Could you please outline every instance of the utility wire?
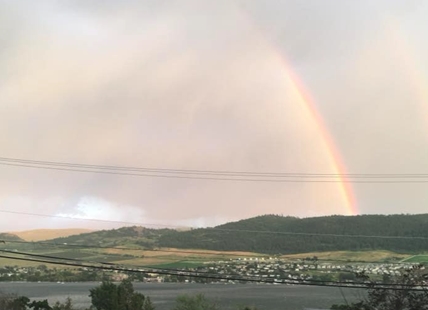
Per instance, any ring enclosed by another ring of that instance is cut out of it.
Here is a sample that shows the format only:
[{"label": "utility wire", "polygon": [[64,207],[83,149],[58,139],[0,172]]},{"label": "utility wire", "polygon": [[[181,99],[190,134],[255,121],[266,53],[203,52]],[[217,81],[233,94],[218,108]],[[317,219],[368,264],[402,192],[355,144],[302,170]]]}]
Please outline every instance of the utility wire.
[{"label": "utility wire", "polygon": [[[74,258],[69,258],[50,255],[37,254],[25,252],[17,251],[4,250],[0,250],[0,252],[17,255],[21,255],[25,256],[34,257],[38,259],[40,258],[47,259],[52,259],[58,261],[70,261],[84,263],[98,264],[110,266],[122,266],[127,265],[127,267],[152,269],[155,267],[145,266],[138,266],[126,264],[121,264],[105,262],[92,261]],[[182,273],[183,272],[188,272],[188,270],[171,268],[155,268],[155,270],[168,271],[173,271]],[[193,271],[199,274],[218,275],[214,273],[205,271]],[[315,280],[313,281],[327,283],[332,281],[317,281]],[[253,276],[252,278],[258,278]]]},{"label": "utility wire", "polygon": [[[98,173],[112,175],[177,179],[205,180],[224,181],[255,182],[288,183],[362,183],[377,184],[428,183],[428,175],[424,174],[382,174],[348,174],[320,174],[288,173],[267,173],[239,172],[241,173],[221,171],[217,172],[213,171],[192,170],[136,168],[113,166],[104,166],[64,163],[56,163],[15,159],[0,159],[0,165],[49,170],[90,173]],[[130,173],[134,171],[143,171],[146,173]],[[363,178],[360,180],[353,180],[353,178]],[[380,180],[373,180],[373,178],[380,178]]]},{"label": "utility wire", "polygon": [[[30,257],[51,259],[63,261],[71,261],[83,263],[88,263],[105,265],[112,266],[118,266],[122,267],[125,265],[128,267],[139,268],[147,268],[152,269],[154,267],[146,266],[136,266],[132,265],[112,263],[106,262],[90,261],[81,259],[60,257],[51,255],[36,254],[32,253],[17,251],[4,250],[0,250],[0,252],[18,255],[30,256]],[[312,280],[304,280],[308,282],[321,283],[348,284],[355,284],[355,283],[359,284],[362,282],[355,282],[346,281],[348,282],[340,281],[336,281],[316,280],[310,279]],[[185,272],[190,272],[184,269],[166,268],[154,268],[156,270],[166,271]],[[219,275],[218,273],[214,273],[205,271],[190,271],[198,274]],[[253,276],[245,276],[245,278],[259,279],[261,277]],[[399,286],[403,284],[392,283],[388,283],[389,286]],[[379,284],[386,285],[386,283],[376,283]],[[282,280],[290,280],[288,279],[282,278]]]},{"label": "utility wire", "polygon": [[327,281],[323,282],[319,281],[302,280],[276,279],[280,281],[275,281],[275,279],[269,279],[249,277],[250,278],[235,276],[237,275],[202,274],[198,272],[180,271],[173,271],[166,269],[153,268],[141,269],[133,269],[121,267],[117,267],[117,265],[108,266],[84,265],[77,263],[54,261],[46,259],[39,259],[20,257],[16,257],[4,255],[0,255],[0,258],[4,258],[8,259],[53,264],[66,266],[83,267],[103,270],[106,271],[118,271],[134,273],[151,273],[161,275],[184,276],[195,278],[222,280],[249,282],[276,284],[286,284],[310,286],[338,287],[355,288],[362,288],[366,289],[370,287],[372,288],[376,287],[391,290],[396,290],[400,291],[404,290],[411,291],[426,291],[427,285],[406,284],[373,283],[347,282],[344,285],[343,282]]},{"label": "utility wire", "polygon": [[[45,245],[49,246],[65,248],[84,249],[109,249],[129,251],[159,252],[162,253],[178,253],[183,254],[204,255],[226,257],[234,256],[239,257],[261,258],[272,257],[275,255],[273,255],[256,253],[250,254],[227,253],[227,251],[220,253],[213,250],[211,251],[179,250],[156,248],[158,249],[133,248],[121,246],[106,246],[91,244],[62,243],[58,242],[40,241],[32,241],[0,240],[5,244],[25,244],[34,246],[37,245]],[[161,255],[156,256],[148,256],[144,258],[164,257]]]},{"label": "utility wire", "polygon": [[136,222],[123,221],[96,219],[80,218],[76,217],[66,216],[47,214],[36,213],[7,210],[0,210],[0,213],[4,213],[13,214],[33,216],[53,218],[57,218],[69,220],[87,221],[98,222],[118,224],[125,224],[143,226],[155,227],[158,229],[166,228],[177,229],[190,229],[193,227],[175,225],[161,224],[156,224]]},{"label": "utility wire", "polygon": [[[140,272],[162,275],[183,276],[187,276],[195,278],[238,281],[249,282],[262,283],[266,283],[270,284],[277,283],[272,280],[258,279],[246,279],[234,277],[218,276],[209,276],[196,274],[192,274],[185,272],[178,273],[174,272],[167,272],[156,270],[139,270],[113,267],[90,265],[86,265],[82,266],[81,264],[74,263],[53,261],[44,259],[36,259],[20,257],[16,257],[4,255],[0,255],[0,259],[1,258],[24,261],[35,262],[58,265],[78,267],[83,267],[97,269],[105,271],[118,271],[134,273],[142,273]],[[322,284],[324,285],[316,284],[307,284],[297,281],[293,282],[287,279],[290,282],[284,283],[278,282],[278,284],[284,284],[321,286],[338,287],[338,285]],[[347,286],[343,285],[343,287],[354,288],[367,288],[367,285],[353,286]]]},{"label": "utility wire", "polygon": [[264,172],[242,171],[212,170],[202,170],[180,169],[158,168],[136,167],[109,165],[100,165],[76,163],[49,161],[41,161],[13,158],[0,157],[0,161],[7,162],[33,164],[39,165],[60,166],[96,169],[118,170],[127,171],[142,171],[155,172],[170,173],[193,174],[238,176],[261,176],[284,177],[348,177],[361,177],[366,178],[371,177],[388,178],[393,177],[424,178],[428,178],[428,173],[377,173],[379,174],[367,173],[352,174],[350,173],[343,174],[331,173],[317,173],[275,172]]},{"label": "utility wire", "polygon": [[[184,261],[190,259],[194,260],[196,259],[201,260],[203,255],[208,256],[217,256],[220,258],[228,258],[233,257],[242,258],[265,259],[269,258],[278,259],[284,259],[298,261],[310,261],[303,258],[292,256],[294,254],[278,255],[273,254],[257,253],[250,254],[248,253],[239,253],[224,251],[220,253],[213,250],[202,251],[156,248],[157,249],[134,248],[119,246],[104,246],[93,244],[82,244],[41,241],[33,242],[35,241],[13,241],[3,240],[5,241],[0,243],[11,244],[25,244],[35,246],[37,245],[46,246],[58,247],[66,249],[110,249],[126,251],[157,252],[161,253],[201,255],[201,256],[190,256],[190,255],[182,257]],[[348,259],[339,259],[317,258],[316,262],[322,263],[323,262],[359,263],[373,263],[371,262],[356,260],[351,261]],[[148,256],[143,254],[140,258],[145,259],[160,258],[164,260],[176,261],[180,259],[170,257],[163,255],[152,255]],[[401,265],[404,263],[396,262],[389,262],[388,264]],[[109,253],[101,252],[93,252],[98,254],[109,255]],[[247,262],[261,262],[264,260],[255,260]]]},{"label": "utility wire", "polygon": [[0,213],[5,213],[35,216],[58,218],[64,219],[79,220],[93,221],[98,222],[117,223],[134,225],[145,226],[167,227],[176,228],[186,228],[194,230],[202,229],[216,231],[220,232],[249,233],[269,234],[299,236],[312,236],[329,237],[352,238],[398,239],[411,240],[428,240],[428,237],[420,236],[396,236],[374,235],[350,234],[335,234],[329,233],[307,232],[308,233],[301,232],[279,231],[260,230],[238,229],[230,229],[218,227],[201,228],[191,227],[176,226],[170,225],[156,224],[152,224],[133,222],[119,221],[96,219],[83,219],[72,217],[65,217],[58,215],[53,215],[33,213],[15,211],[5,210],[0,210]]}]

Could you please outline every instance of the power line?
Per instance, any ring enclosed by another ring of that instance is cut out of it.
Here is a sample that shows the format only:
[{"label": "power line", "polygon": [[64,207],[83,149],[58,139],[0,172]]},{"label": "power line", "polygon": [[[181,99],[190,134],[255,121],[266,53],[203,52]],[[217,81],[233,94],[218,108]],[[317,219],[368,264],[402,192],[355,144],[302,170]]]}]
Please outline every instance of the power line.
[{"label": "power line", "polygon": [[[109,263],[109,266],[83,265],[85,263],[93,264],[94,263],[82,260],[72,259],[75,261],[79,261],[73,263],[61,261],[54,261],[47,259],[43,259],[42,255],[35,255],[27,253],[17,253],[21,255],[35,256],[37,258],[14,257],[12,256],[0,255],[0,258],[25,261],[38,262],[50,264],[98,269],[106,271],[118,271],[136,273],[151,273],[161,275],[186,276],[192,278],[198,278],[247,282],[286,284],[312,286],[338,287],[355,288],[361,288],[376,287],[391,290],[400,290],[425,291],[428,286],[424,285],[392,283],[380,283],[378,282],[364,283],[352,281],[346,282],[314,280],[293,280],[282,278],[278,279],[266,279],[258,277],[247,277],[225,274],[216,274],[204,272],[179,270],[141,267],[135,266],[136,269],[125,268],[113,263]],[[68,260],[58,257],[54,258],[58,260]]]},{"label": "power line", "polygon": [[[139,270],[109,266],[83,265],[76,263],[54,261],[43,259],[36,259],[20,257],[16,257],[4,255],[0,255],[0,259],[1,258],[24,261],[35,262],[58,265],[77,267],[83,267],[96,269],[106,271],[117,271],[135,273],[149,273],[161,275],[184,276],[195,278],[222,280],[240,281],[245,282],[266,283],[271,284],[275,283],[282,284],[305,285],[312,286],[318,286],[339,287],[338,285],[326,284],[316,284],[308,283],[308,284],[297,281],[293,281],[286,279],[288,282],[284,283],[276,282],[272,280],[258,279],[247,279],[235,277],[228,277],[224,275],[218,276],[211,276],[196,274],[191,274],[191,273],[182,271],[178,273],[174,272],[164,271],[156,269]],[[354,288],[367,288],[367,285],[353,286],[347,286],[343,285],[343,287]]]},{"label": "power line", "polygon": [[197,170],[172,169],[158,168],[142,168],[132,167],[95,165],[61,162],[40,161],[1,157],[0,160],[0,165],[49,170],[89,173],[99,173],[103,174],[127,176],[181,179],[206,180],[229,181],[256,182],[291,183],[335,183],[339,182],[356,183],[383,183],[387,184],[404,183],[428,183],[428,174],[333,174],[311,173],[283,173],[261,172],[229,171]]},{"label": "power line", "polygon": [[[187,256],[183,257],[183,260],[194,259],[202,260],[202,255],[214,257],[225,258],[235,257],[240,258],[244,258],[261,259],[247,262],[260,262],[264,259],[270,260],[270,258],[274,259],[284,259],[298,261],[304,261],[307,259],[291,256],[294,254],[283,255],[260,253],[253,253],[251,254],[247,252],[240,253],[224,251],[222,252],[211,250],[202,251],[173,249],[168,248],[166,249],[160,247],[154,249],[125,247],[121,246],[105,246],[93,244],[60,243],[55,242],[41,241],[34,242],[30,241],[18,241],[0,240],[7,244],[22,244],[58,247],[68,249],[98,249],[102,250],[109,249],[128,251],[155,252],[164,253],[175,253],[197,255],[201,255],[200,257],[196,256]],[[370,263],[368,262],[359,260],[339,259],[317,258],[316,262],[326,262],[361,263]],[[144,259],[160,258],[164,260],[177,261],[178,259],[163,255],[149,256],[142,254],[141,258]],[[389,262],[389,264],[403,265],[399,262]],[[109,253],[99,252],[95,252],[93,253],[109,255]]]},{"label": "power line", "polygon": [[[109,249],[129,251],[159,252],[162,253],[176,253],[185,254],[204,255],[226,257],[234,256],[239,257],[244,257],[261,258],[272,257],[272,255],[260,253],[249,254],[227,253],[227,251],[220,253],[213,251],[178,250],[158,248],[154,249],[138,248],[134,248],[119,246],[106,246],[91,244],[81,244],[64,242],[64,243],[57,242],[41,241],[34,242],[32,241],[4,240],[0,240],[4,242],[4,244],[19,244],[38,245],[42,245],[65,248],[92,249]],[[161,257],[163,256],[147,256],[147,258]]]},{"label": "power line", "polygon": [[93,221],[97,222],[114,223],[126,224],[144,226],[166,227],[175,228],[186,228],[194,230],[201,229],[212,230],[222,232],[235,232],[250,233],[271,234],[284,235],[307,236],[333,237],[350,238],[365,238],[388,239],[420,240],[428,240],[428,237],[420,236],[389,236],[381,235],[343,234],[339,234],[311,232],[306,233],[302,232],[278,231],[259,230],[239,229],[230,229],[218,227],[199,228],[195,227],[176,226],[172,225],[156,224],[144,223],[138,222],[116,221],[112,220],[92,219],[84,219],[73,217],[66,217],[58,215],[53,215],[33,213],[15,211],[5,210],[0,210],[0,213],[6,213],[24,215],[45,217],[78,220]]},{"label": "power line", "polygon": [[[0,252],[17,255],[21,255],[39,258],[51,259],[63,261],[71,261],[83,263],[92,263],[105,265],[110,266],[122,266],[127,264],[118,264],[106,262],[91,261],[80,259],[74,258],[60,257],[51,255],[37,254],[25,252],[17,251],[4,250],[0,250]],[[154,268],[157,270],[168,271],[183,272],[187,272],[187,270],[171,268]],[[213,273],[205,271],[197,271],[198,275],[199,274],[217,275]],[[148,268],[153,269],[153,267],[147,266],[138,266],[128,265],[128,267],[133,266],[131,267],[138,268]],[[329,281],[315,281],[318,282],[331,282]],[[256,277],[251,277],[254,278]]]},{"label": "power line", "polygon": [[297,176],[310,177],[314,176],[319,177],[379,177],[385,178],[390,177],[428,177],[428,173],[364,173],[353,174],[351,173],[342,174],[332,173],[311,173],[289,172],[265,172],[218,170],[202,170],[182,169],[160,168],[134,167],[128,166],[106,165],[100,165],[76,163],[51,161],[40,161],[24,159],[0,157],[0,161],[9,162],[28,163],[32,164],[77,167],[81,167],[95,169],[120,170],[131,171],[146,171],[155,172],[172,173],[195,174],[231,175],[240,176],[244,175],[257,176],[269,176],[282,177]]},{"label": "power line", "polygon": [[23,215],[43,217],[53,218],[66,219],[84,221],[100,222],[107,223],[120,224],[124,224],[144,226],[155,227],[159,229],[163,227],[167,228],[182,229],[186,229],[186,228],[190,229],[193,227],[181,226],[177,225],[159,224],[144,223],[138,222],[121,221],[111,220],[97,219],[83,218],[67,216],[56,215],[25,212],[16,211],[8,210],[0,210],[0,213],[7,213],[12,214]]},{"label": "power line", "polygon": [[172,225],[156,224],[144,223],[138,222],[116,221],[112,220],[92,219],[84,219],[73,217],[66,217],[58,215],[53,215],[33,213],[15,211],[5,210],[0,210],[0,213],[6,213],[23,215],[36,216],[56,218],[76,220],[94,221],[96,222],[115,223],[145,226],[167,227],[176,228],[186,228],[194,230],[200,229],[211,230],[222,232],[235,232],[248,233],[271,234],[284,235],[307,236],[333,237],[350,238],[365,238],[388,239],[420,240],[428,240],[428,237],[420,236],[388,236],[382,235],[342,234],[323,233],[313,232],[304,233],[304,232],[276,231],[260,230],[238,229],[230,229],[218,227],[199,228],[195,227],[176,226]]}]

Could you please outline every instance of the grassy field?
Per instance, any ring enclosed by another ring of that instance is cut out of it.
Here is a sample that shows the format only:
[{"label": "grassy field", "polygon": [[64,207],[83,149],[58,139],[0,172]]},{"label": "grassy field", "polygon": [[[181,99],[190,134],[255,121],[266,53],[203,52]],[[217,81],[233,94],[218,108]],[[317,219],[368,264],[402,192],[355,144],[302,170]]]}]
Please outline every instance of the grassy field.
[{"label": "grassy field", "polygon": [[428,255],[415,255],[413,256],[412,256],[402,260],[401,262],[406,263],[428,263]]},{"label": "grassy field", "polygon": [[204,263],[200,261],[188,261],[184,260],[182,261],[178,261],[170,263],[153,265],[147,265],[147,267],[157,268],[174,269],[194,268],[199,267],[204,265]]},{"label": "grassy field", "polygon": [[331,252],[320,252],[306,253],[290,255],[283,256],[283,258],[292,260],[299,259],[303,259],[307,257],[312,257],[316,256],[320,260],[335,262],[335,261],[342,262],[376,262],[380,263],[387,262],[399,262],[408,257],[408,254],[400,254],[388,251],[335,251]]},{"label": "grassy field", "polygon": [[[233,258],[249,256],[252,257],[262,257],[263,255],[255,253],[245,252],[223,252],[215,251],[187,250],[168,248],[152,250],[125,249],[121,248],[95,249],[65,249],[61,246],[48,248],[27,246],[26,248],[16,250],[18,251],[31,254],[51,256],[66,259],[76,259],[89,262],[108,262],[130,266],[147,266],[163,268],[180,268],[200,266],[207,262],[226,260]],[[11,259],[0,258],[0,265],[35,266],[42,264],[37,262],[29,262]],[[15,256],[14,254],[8,253],[4,254],[8,256]],[[35,258],[39,260],[45,258]]]},{"label": "grassy field", "polygon": [[[201,266],[205,263],[233,259],[248,257],[255,258],[270,257],[266,255],[248,252],[230,252],[195,250],[188,250],[169,248],[165,248],[153,250],[145,250],[116,248],[102,249],[70,249],[58,247],[52,248],[28,248],[24,250],[18,250],[23,252],[53,256],[61,258],[67,258],[93,262],[108,262],[130,266],[146,266],[162,268],[180,268]],[[376,263],[391,262],[428,262],[428,255],[420,255],[412,256],[386,251],[363,251],[359,252],[347,251],[337,251],[333,252],[320,252],[306,253],[282,256],[281,258],[285,260],[294,261],[316,256],[320,262],[357,262],[367,263],[372,262]],[[11,259],[0,258],[0,265],[36,266],[42,264],[37,262],[28,262]]]},{"label": "grassy field", "polygon": [[93,230],[85,229],[37,229],[33,230],[14,232],[9,232],[15,235],[26,241],[39,241],[48,240],[61,237],[66,237],[68,236],[91,232]]}]

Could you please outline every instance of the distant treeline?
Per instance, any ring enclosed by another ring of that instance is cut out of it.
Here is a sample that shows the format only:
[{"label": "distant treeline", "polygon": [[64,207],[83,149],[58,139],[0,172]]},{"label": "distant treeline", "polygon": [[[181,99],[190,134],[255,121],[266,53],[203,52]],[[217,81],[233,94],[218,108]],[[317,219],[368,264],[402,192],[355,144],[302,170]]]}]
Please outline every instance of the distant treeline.
[{"label": "distant treeline", "polygon": [[199,249],[229,251],[247,251],[270,254],[287,254],[320,251],[328,251],[349,250],[353,251],[372,250],[388,250],[397,252],[416,253],[428,250],[428,213],[419,215],[370,215],[348,216],[330,216],[307,218],[286,217],[275,215],[266,215],[221,225],[214,228],[196,229],[185,231],[178,231],[170,229],[151,229],[140,227],[124,227],[119,229],[99,231],[51,240],[55,242],[62,243],[108,246],[133,246],[147,248],[167,247],[189,249]]},{"label": "distant treeline", "polygon": [[3,243],[5,241],[23,241],[22,239],[17,236],[13,234],[7,233],[0,233],[0,242]]},{"label": "distant treeline", "polygon": [[[350,216],[333,216],[306,218],[285,217],[274,215],[267,215],[225,224],[212,229],[197,229],[190,231],[178,232],[163,234],[158,241],[159,245],[165,247],[190,248],[231,251],[251,251],[270,254],[287,254],[320,251],[327,251],[350,250],[354,251],[367,250],[388,250],[398,252],[418,252],[428,250],[428,214],[421,215],[372,215]],[[352,235],[355,237],[346,237],[342,235]],[[391,237],[391,238],[381,238],[378,236]],[[393,238],[398,236],[407,238]],[[297,233],[295,235],[287,233]]]}]

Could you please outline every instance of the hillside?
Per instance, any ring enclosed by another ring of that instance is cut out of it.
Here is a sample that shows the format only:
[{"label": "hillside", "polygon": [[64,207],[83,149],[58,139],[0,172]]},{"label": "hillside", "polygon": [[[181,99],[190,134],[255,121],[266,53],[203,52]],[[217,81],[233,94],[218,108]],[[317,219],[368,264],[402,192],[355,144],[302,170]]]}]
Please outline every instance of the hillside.
[{"label": "hillside", "polygon": [[84,245],[115,246],[130,246],[150,248],[156,246],[161,235],[166,234],[172,230],[166,229],[151,229],[133,226],[134,227],[124,227],[117,229],[107,230],[103,230],[60,238],[56,238],[48,241],[54,242]]},{"label": "hillside", "polygon": [[9,233],[0,233],[0,240],[3,241],[24,241],[24,240],[17,236],[17,235]]},{"label": "hillside", "polygon": [[[428,250],[428,214],[420,215],[372,215],[350,216],[333,216],[306,218],[285,217],[272,215],[261,216],[236,222],[229,223],[212,228],[164,234],[159,238],[159,246],[166,247],[206,249],[224,251],[247,251],[274,254],[286,254],[323,251],[338,251],[349,250],[353,251],[368,250],[388,250],[398,252],[419,252]],[[386,238],[358,237],[358,235],[371,236],[385,236]],[[388,238],[388,236],[402,236],[408,239]],[[337,235],[353,235],[356,237],[345,237]],[[425,237],[414,240],[410,237]],[[317,234],[329,234],[329,236],[321,236]],[[313,234],[311,235],[298,235],[300,234]]]},{"label": "hillside", "polygon": [[[286,217],[271,215],[267,215],[229,223],[212,228],[196,229],[185,231],[179,231],[168,229],[151,229],[140,227],[125,227],[117,229],[98,231],[50,240],[59,243],[110,246],[127,246],[137,248],[166,248],[201,249],[219,251],[239,251],[272,254],[287,254],[334,251],[362,251],[383,250],[401,253],[415,253],[428,251],[428,214],[420,215],[372,215],[350,216],[332,216],[305,218]],[[354,237],[347,237],[341,235],[350,235]],[[384,236],[382,238],[373,236]],[[404,238],[393,238],[397,236]]]},{"label": "hillside", "polygon": [[91,230],[87,229],[38,229],[34,230],[31,230],[15,232],[10,232],[13,234],[26,241],[41,241],[46,240],[63,237],[66,237],[79,234],[91,232]]}]

